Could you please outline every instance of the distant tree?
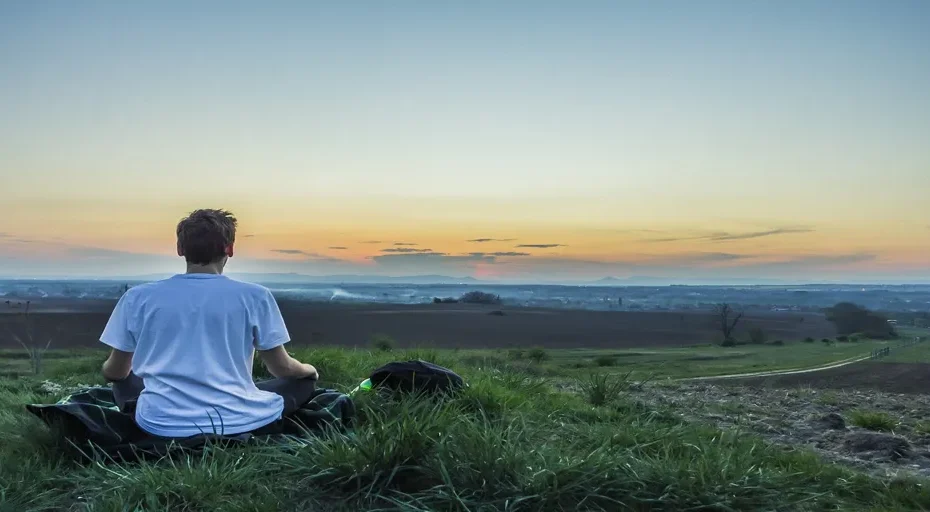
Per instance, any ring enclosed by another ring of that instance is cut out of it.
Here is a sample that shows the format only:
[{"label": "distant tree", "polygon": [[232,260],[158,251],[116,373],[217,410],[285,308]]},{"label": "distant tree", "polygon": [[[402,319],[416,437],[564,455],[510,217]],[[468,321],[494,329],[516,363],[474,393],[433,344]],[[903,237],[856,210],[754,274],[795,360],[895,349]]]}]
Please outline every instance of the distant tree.
[{"label": "distant tree", "polygon": [[844,336],[859,333],[873,339],[888,339],[897,338],[897,333],[894,327],[886,317],[855,304],[847,302],[843,302],[825,310],[827,319],[835,325],[839,334]]},{"label": "distant tree", "polygon": [[738,311],[732,307],[729,303],[721,303],[714,306],[714,312],[715,316],[724,338],[724,342],[733,341],[733,333],[736,327],[743,316],[743,311]]},{"label": "distant tree", "polygon": [[750,341],[754,344],[764,344],[766,340],[766,334],[761,328],[755,327],[749,330]]}]

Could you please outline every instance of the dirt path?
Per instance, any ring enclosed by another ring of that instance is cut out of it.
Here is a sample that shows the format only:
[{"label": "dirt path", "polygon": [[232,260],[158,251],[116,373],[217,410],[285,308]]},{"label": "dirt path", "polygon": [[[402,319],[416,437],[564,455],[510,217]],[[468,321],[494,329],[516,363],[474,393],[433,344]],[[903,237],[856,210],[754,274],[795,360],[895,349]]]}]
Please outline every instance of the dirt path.
[{"label": "dirt path", "polygon": [[871,355],[865,355],[841,360],[814,367],[798,369],[776,370],[733,374],[676,379],[677,382],[717,380],[724,379],[761,377],[789,375],[818,372],[842,367],[870,359]]}]

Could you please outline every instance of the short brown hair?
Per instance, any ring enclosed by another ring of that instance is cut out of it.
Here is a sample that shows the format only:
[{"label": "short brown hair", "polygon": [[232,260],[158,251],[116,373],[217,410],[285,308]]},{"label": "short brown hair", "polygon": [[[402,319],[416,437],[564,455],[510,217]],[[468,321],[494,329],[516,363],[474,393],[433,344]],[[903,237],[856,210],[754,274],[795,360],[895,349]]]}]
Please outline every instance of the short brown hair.
[{"label": "short brown hair", "polygon": [[177,237],[178,245],[183,251],[187,263],[204,265],[216,262],[223,258],[226,252],[226,247],[234,243],[237,224],[237,220],[231,212],[220,209],[200,209],[192,212],[177,224]]}]

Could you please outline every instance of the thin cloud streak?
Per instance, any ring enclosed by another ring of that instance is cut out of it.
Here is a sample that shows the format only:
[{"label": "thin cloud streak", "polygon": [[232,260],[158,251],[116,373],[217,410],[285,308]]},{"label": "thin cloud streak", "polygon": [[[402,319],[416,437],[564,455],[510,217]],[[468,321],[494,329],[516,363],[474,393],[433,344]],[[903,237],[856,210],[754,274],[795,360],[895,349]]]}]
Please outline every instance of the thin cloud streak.
[{"label": "thin cloud streak", "polygon": [[433,253],[432,249],[420,249],[405,247],[398,247],[396,248],[390,248],[382,249],[381,252],[386,253]]},{"label": "thin cloud streak", "polygon": [[297,255],[305,257],[307,260],[323,262],[342,262],[342,260],[314,252],[312,252],[296,249],[272,249],[271,252],[289,255]]},{"label": "thin cloud streak", "polygon": [[513,238],[502,239],[488,238],[479,238],[477,239],[466,240],[466,242],[473,243],[478,243],[499,242],[509,242],[517,240]]},{"label": "thin cloud streak", "polygon": [[761,231],[741,233],[721,232],[716,232],[702,235],[660,238],[654,239],[644,239],[643,242],[656,243],[664,243],[684,241],[694,241],[701,240],[715,242],[719,242],[754,239],[759,238],[789,234],[811,233],[816,230],[809,228],[779,228]]},{"label": "thin cloud streak", "polygon": [[550,244],[522,244],[515,246],[518,248],[531,248],[544,249],[548,248],[567,247],[563,244],[553,243]]},{"label": "thin cloud streak", "polygon": [[741,240],[759,238],[786,234],[809,233],[814,231],[813,229],[805,228],[783,228],[764,231],[736,234],[728,234],[716,236],[711,238],[712,241],[720,241]]},{"label": "thin cloud streak", "polygon": [[483,256],[506,257],[520,257],[531,256],[531,253],[521,252],[506,251],[502,252],[493,252],[489,253],[479,252],[474,252],[468,254],[474,256]]}]

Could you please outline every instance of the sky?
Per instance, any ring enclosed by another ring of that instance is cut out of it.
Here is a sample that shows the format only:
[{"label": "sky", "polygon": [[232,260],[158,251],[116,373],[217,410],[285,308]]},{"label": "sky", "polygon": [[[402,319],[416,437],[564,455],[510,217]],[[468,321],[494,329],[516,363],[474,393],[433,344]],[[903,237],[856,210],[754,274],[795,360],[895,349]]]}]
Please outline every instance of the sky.
[{"label": "sky", "polygon": [[197,2],[7,1],[0,9],[0,276],[122,276],[184,270],[175,252],[174,225],[195,208],[230,208],[240,220],[232,271],[386,275],[438,274],[517,282],[562,282],[638,276],[844,281],[927,280],[930,276],[930,51],[930,1],[770,1],[552,2],[526,2]]}]

